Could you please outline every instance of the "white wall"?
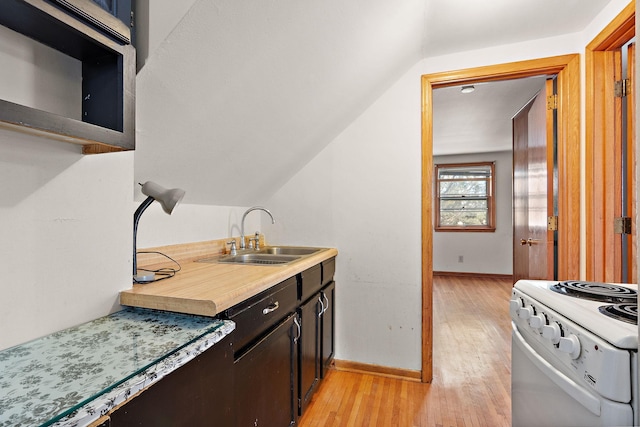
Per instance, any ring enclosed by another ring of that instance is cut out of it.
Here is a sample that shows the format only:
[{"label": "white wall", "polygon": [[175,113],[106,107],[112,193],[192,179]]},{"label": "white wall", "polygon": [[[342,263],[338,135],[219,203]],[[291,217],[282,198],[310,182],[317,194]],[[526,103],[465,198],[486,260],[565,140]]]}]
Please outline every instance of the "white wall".
[{"label": "white wall", "polygon": [[337,358],[383,365],[418,369],[420,361],[420,167],[420,146],[419,141],[420,117],[417,113],[420,87],[415,66],[409,75],[398,82],[272,198],[267,205],[284,218],[275,227],[275,240],[282,242],[336,247],[338,251],[336,278]]},{"label": "white wall", "polygon": [[336,268],[337,302],[336,358],[407,369],[420,369],[421,252],[420,175],[421,136],[420,131],[420,75],[573,53],[582,53],[587,43],[627,5],[625,1],[613,1],[584,33],[424,59],[413,67],[311,162],[278,191],[267,204],[285,217],[276,230],[276,241],[336,246],[339,251]]},{"label": "white wall", "polygon": [[[479,273],[512,275],[513,253],[512,236],[512,151],[507,151],[468,155],[434,156],[434,164],[438,164],[495,161],[496,205],[496,232],[433,232],[433,271]],[[462,264],[457,260],[460,255],[464,258]]]},{"label": "white wall", "polygon": [[[134,181],[134,152],[129,152],[84,156],[78,146],[0,129],[0,313],[0,350],[119,310],[118,291],[131,287],[132,249],[132,216],[143,197]],[[72,117],[80,117],[79,63],[0,26],[0,98]],[[222,238],[239,234],[237,224],[246,207],[204,206],[189,204],[187,188],[186,203],[179,206],[170,217],[164,213],[156,202],[141,217],[138,239],[138,248]],[[260,215],[252,214],[246,218],[248,231],[260,230]],[[137,145],[154,143],[138,137]],[[145,99],[146,94],[139,91],[136,97]],[[170,28],[155,28],[166,34]],[[172,182],[161,182],[164,186],[172,187]]]},{"label": "white wall", "polygon": [[[277,243],[294,243],[337,247],[341,253],[338,257],[337,358],[412,369],[420,368],[420,74],[583,51],[587,42],[627,3],[615,0],[591,31],[581,34],[427,59],[416,64],[367,110],[294,177],[267,203],[279,223],[262,225],[268,240]],[[0,131],[0,256],[3,268],[0,272],[0,349],[100,316],[118,308],[117,291],[130,287],[132,214],[136,207],[132,152],[83,157],[78,147],[6,131]],[[139,247],[225,237],[245,208],[189,205],[187,187],[185,202],[170,218],[152,206],[141,220]],[[2,59],[30,47],[13,43],[0,45]],[[0,80],[0,98],[15,84],[14,77]],[[64,69],[55,78],[64,82]],[[137,144],[154,143],[139,137]],[[144,91],[136,93],[139,99],[148,95]],[[252,214],[250,221],[261,220]]]}]

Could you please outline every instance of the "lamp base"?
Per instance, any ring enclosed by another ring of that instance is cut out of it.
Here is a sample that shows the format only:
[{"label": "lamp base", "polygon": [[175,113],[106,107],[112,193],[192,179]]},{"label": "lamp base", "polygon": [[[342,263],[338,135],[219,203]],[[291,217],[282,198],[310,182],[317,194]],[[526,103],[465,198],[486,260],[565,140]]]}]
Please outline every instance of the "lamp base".
[{"label": "lamp base", "polygon": [[142,283],[154,281],[155,279],[155,273],[151,272],[143,271],[138,270],[137,274],[133,276],[134,282],[138,283]]}]

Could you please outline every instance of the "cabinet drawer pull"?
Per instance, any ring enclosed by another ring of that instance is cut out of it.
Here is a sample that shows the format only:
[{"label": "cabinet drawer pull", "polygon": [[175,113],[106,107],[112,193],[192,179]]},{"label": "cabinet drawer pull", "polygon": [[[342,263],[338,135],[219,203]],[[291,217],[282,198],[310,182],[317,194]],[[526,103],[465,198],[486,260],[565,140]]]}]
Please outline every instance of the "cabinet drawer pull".
[{"label": "cabinet drawer pull", "polygon": [[278,309],[279,307],[279,303],[277,300],[276,302],[271,304],[267,307],[263,309],[262,313],[264,314],[262,315],[266,315]]},{"label": "cabinet drawer pull", "polygon": [[318,317],[320,318],[323,314],[325,310],[324,301],[323,303],[322,298],[320,295],[318,298],[318,302],[319,302],[321,307],[319,312],[318,313]]},{"label": "cabinet drawer pull", "polygon": [[294,337],[293,342],[295,344],[297,343],[301,335],[301,326],[297,316],[295,317],[294,318],[294,323],[297,328],[297,335]]},{"label": "cabinet drawer pull", "polygon": [[322,295],[326,302],[325,306],[324,304],[324,308],[323,315],[329,308],[329,300],[325,292],[322,292]]}]

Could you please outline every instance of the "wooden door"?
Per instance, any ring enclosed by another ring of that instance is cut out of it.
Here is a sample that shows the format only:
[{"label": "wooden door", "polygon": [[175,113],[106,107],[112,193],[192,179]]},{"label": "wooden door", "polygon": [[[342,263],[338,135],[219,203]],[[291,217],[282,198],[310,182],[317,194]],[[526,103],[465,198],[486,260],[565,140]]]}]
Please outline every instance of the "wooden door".
[{"label": "wooden door", "polygon": [[553,95],[553,83],[550,79],[544,89],[517,113],[513,120],[513,195],[514,223],[513,270],[514,280],[527,279],[554,279],[554,233],[548,230],[548,218],[553,216],[553,112],[547,108],[547,99]]}]

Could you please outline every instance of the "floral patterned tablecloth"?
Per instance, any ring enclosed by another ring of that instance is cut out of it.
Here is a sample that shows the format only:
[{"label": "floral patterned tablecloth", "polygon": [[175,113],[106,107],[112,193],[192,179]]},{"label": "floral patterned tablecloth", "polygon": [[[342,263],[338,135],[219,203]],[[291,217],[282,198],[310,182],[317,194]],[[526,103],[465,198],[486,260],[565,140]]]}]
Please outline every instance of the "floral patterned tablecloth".
[{"label": "floral patterned tablecloth", "polygon": [[234,323],[213,318],[137,308],[127,308],[115,313],[0,352],[0,427],[65,426],[79,427],[88,425],[133,395],[189,361],[222,339],[236,327]]}]

